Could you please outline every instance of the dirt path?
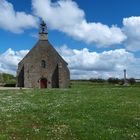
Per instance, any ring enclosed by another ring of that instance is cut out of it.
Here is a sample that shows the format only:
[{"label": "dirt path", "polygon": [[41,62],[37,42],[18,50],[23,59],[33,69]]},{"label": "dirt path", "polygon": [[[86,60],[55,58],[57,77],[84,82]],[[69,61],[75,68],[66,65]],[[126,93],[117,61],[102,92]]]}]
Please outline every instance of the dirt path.
[{"label": "dirt path", "polygon": [[[20,90],[21,88],[17,87],[0,87],[0,90]],[[29,89],[27,88],[22,88],[23,89]]]}]

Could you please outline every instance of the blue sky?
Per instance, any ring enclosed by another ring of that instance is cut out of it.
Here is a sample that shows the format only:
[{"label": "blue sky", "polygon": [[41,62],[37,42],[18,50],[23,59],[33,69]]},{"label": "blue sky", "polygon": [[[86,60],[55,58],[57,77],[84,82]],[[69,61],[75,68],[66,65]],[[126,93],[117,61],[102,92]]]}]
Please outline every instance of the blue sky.
[{"label": "blue sky", "polygon": [[[17,53],[26,50],[30,50],[34,45],[37,41],[39,19],[42,18],[45,20],[48,25],[49,31],[49,40],[53,45],[65,59],[69,62],[72,78],[90,78],[90,75],[97,75],[97,77],[102,77],[104,78],[112,76],[117,77],[122,77],[121,73],[124,68],[132,70],[128,73],[129,77],[134,77],[139,78],[139,72],[138,72],[140,56],[140,7],[140,0],[90,0],[86,1],[76,0],[39,0],[41,1],[33,0],[24,0],[20,1],[14,0],[0,0],[0,12],[4,14],[0,14],[0,61],[2,58],[2,56],[8,57],[10,53],[13,53],[14,60],[16,56],[16,63],[12,62],[16,68],[11,71],[9,66],[1,62],[0,63],[0,71],[6,70],[7,72],[15,74],[17,63],[24,55],[18,56],[17,57]],[[23,14],[18,16],[17,13],[21,13]],[[74,66],[74,61],[78,62]],[[123,59],[122,62],[118,58]],[[84,62],[86,58],[88,62]],[[98,64],[98,68],[94,67]],[[82,64],[77,61],[82,61]],[[128,60],[130,62],[127,65]],[[102,60],[105,59],[106,61]]]},{"label": "blue sky", "polygon": [[[112,24],[117,25],[122,28],[122,21],[124,17],[136,16],[140,15],[140,11],[139,7],[140,5],[140,1],[138,0],[111,0],[91,0],[87,1],[75,0],[79,7],[84,10],[87,21],[92,22],[100,22],[107,25],[111,26]],[[37,29],[25,30],[25,32],[21,34],[13,34],[12,32],[8,32],[4,30],[0,29],[1,42],[1,46],[3,46],[0,50],[1,53],[8,49],[10,47],[11,47],[16,50],[27,49],[29,49],[36,43],[37,39],[30,36],[30,34],[37,34],[38,30]],[[60,32],[56,31],[49,30],[49,38],[50,42],[56,46],[59,46],[65,43],[66,43],[73,48],[80,48],[87,47],[90,49],[98,51],[103,51],[103,49],[101,48],[96,48],[94,44],[86,44],[83,42],[74,40]],[[32,14],[31,0],[24,0],[20,1],[14,0],[8,0],[8,2],[12,3],[16,11],[24,11],[28,13],[28,14]],[[9,41],[7,43],[7,37]]]}]

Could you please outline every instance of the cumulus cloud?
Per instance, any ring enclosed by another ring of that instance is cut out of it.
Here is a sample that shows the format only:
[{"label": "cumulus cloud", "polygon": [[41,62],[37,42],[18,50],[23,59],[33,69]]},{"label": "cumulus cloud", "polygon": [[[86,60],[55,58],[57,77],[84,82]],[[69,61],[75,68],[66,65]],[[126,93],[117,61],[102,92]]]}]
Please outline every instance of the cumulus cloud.
[{"label": "cumulus cloud", "polygon": [[125,44],[126,48],[127,49],[131,51],[139,51],[140,49],[140,17],[128,17],[130,18],[125,18],[123,19],[123,23],[124,27],[123,28],[123,32],[126,34],[127,38],[127,39],[124,44]]},{"label": "cumulus cloud", "polygon": [[125,49],[120,49],[108,51],[105,51],[101,53],[94,52],[90,52],[87,48],[83,48],[82,50],[73,49],[73,50],[69,48],[65,45],[64,45],[56,50],[58,50],[58,51],[64,58],[68,63],[71,71],[71,77],[74,78],[81,78],[79,79],[85,78],[87,79],[92,77],[97,78],[102,78],[115,77],[122,78],[123,76],[123,70],[126,69],[128,70],[128,76],[131,77],[138,77],[139,75],[139,74],[140,62],[138,58],[135,58],[134,54],[126,51]]},{"label": "cumulus cloud", "polygon": [[[68,62],[72,79],[80,79],[99,78],[104,78],[115,77],[122,78],[123,76],[123,70],[127,68],[127,71],[128,77],[132,77],[139,78],[140,72],[139,73],[140,65],[140,58],[136,58],[133,53],[127,52],[127,51],[123,49],[119,49],[110,51],[105,51],[101,53],[93,52],[89,51],[86,47],[80,50],[75,49],[71,49],[66,45],[61,46],[63,47],[58,47],[57,50],[64,59]],[[28,52],[28,50],[15,51],[11,49],[8,49],[7,51],[2,54],[0,54],[0,72],[5,72],[10,73],[15,75],[18,63]]]},{"label": "cumulus cloud", "polygon": [[[80,9],[77,3],[71,0],[57,0],[56,2],[52,2],[52,0],[32,0],[32,6],[33,12],[36,17],[28,13],[15,11],[15,10],[12,4],[6,0],[0,0],[0,28],[10,31],[14,33],[20,33],[24,31],[24,29],[37,27],[37,17],[42,17],[47,23],[51,29],[55,29],[63,32],[77,40],[83,41],[87,43],[94,44],[99,47],[109,47],[113,45],[120,44],[126,47],[127,50],[132,51],[140,51],[140,16],[134,17],[134,16],[126,18],[123,19],[123,26],[121,27],[117,27],[117,25],[113,25],[109,27],[108,25],[105,25],[99,22],[98,23],[92,22],[87,22],[86,18],[85,13],[82,9]],[[36,35],[32,34],[31,35],[31,36],[36,37]]]},{"label": "cumulus cloud", "polygon": [[83,41],[87,43],[94,44],[99,47],[111,47],[109,46],[120,44],[130,51],[140,51],[140,16],[134,17],[134,16],[126,18],[123,19],[123,26],[121,27],[117,27],[117,25],[113,25],[109,27],[108,25],[105,25],[99,22],[98,23],[92,22],[87,22],[85,15],[85,12],[81,9],[79,8],[77,3],[71,0],[57,0],[56,2],[52,2],[52,0],[39,0],[41,1],[36,0],[32,0],[33,11],[35,15],[41,17],[46,21],[50,28],[59,30],[74,38],[75,39]]},{"label": "cumulus cloud", "polygon": [[57,2],[53,2],[50,0],[32,0],[33,10],[35,14],[36,15],[42,18],[46,21],[50,28],[59,30],[78,40],[81,40],[87,43],[96,43],[96,45],[103,47],[107,47],[116,44],[121,44],[126,38],[126,37],[121,30],[121,29],[116,26],[113,25],[110,27],[101,23],[87,22],[86,20],[84,11],[78,7],[77,3],[71,0],[58,0]]},{"label": "cumulus cloud", "polygon": [[86,42],[86,43],[95,44],[99,47],[111,47],[109,46],[120,44],[126,47],[127,50],[132,51],[140,51],[140,17],[132,17],[124,18],[123,21],[123,26],[118,28],[115,24],[110,27],[99,22],[98,23],[92,22],[87,22],[84,11],[78,7],[77,3],[71,0],[58,0],[57,2],[53,2],[50,0],[39,0],[41,1],[36,0],[32,0],[32,2],[34,14],[42,18],[46,21],[50,28],[55,29],[61,31],[74,38],[75,39]]},{"label": "cumulus cloud", "polygon": [[10,48],[7,50],[7,51],[2,54],[0,54],[0,72],[3,72],[13,74],[15,75],[16,73],[17,66],[19,62],[28,52],[28,50],[25,50],[15,51]]},{"label": "cumulus cloud", "polygon": [[29,28],[38,26],[37,25],[36,18],[33,16],[29,14],[27,14],[24,12],[16,12],[14,9],[13,5],[7,1],[5,0],[0,0],[0,28],[10,31],[14,33],[20,33],[24,31],[22,30]]}]

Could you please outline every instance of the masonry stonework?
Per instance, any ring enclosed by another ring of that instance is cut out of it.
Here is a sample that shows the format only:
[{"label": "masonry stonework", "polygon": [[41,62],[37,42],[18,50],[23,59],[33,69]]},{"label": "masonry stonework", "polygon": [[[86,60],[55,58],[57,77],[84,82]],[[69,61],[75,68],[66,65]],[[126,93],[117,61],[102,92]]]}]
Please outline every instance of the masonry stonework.
[{"label": "masonry stonework", "polygon": [[53,47],[48,40],[47,33],[46,25],[43,21],[40,28],[41,28],[39,41],[37,43],[21,61],[18,65],[17,76],[17,85],[18,87],[37,88],[65,88],[69,87],[70,81],[70,75],[69,70],[67,65],[68,65],[65,61],[58,53]]}]

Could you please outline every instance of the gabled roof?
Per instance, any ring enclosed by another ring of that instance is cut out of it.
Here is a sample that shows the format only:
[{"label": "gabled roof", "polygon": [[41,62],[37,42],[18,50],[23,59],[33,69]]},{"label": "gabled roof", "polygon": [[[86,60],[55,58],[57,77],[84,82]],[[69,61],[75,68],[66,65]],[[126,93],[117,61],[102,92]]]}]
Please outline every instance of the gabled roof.
[{"label": "gabled roof", "polygon": [[[58,57],[61,61],[67,65],[68,65],[66,61],[62,58],[52,45],[50,43],[48,40],[39,40],[35,45],[28,53],[19,63],[19,65],[25,62],[23,61],[25,60],[32,55],[32,52],[33,54],[36,49],[40,51],[43,50],[44,53],[47,53],[48,48],[52,53],[53,53],[58,56]],[[44,52],[45,50],[46,52]]]}]

